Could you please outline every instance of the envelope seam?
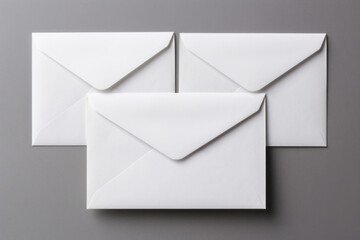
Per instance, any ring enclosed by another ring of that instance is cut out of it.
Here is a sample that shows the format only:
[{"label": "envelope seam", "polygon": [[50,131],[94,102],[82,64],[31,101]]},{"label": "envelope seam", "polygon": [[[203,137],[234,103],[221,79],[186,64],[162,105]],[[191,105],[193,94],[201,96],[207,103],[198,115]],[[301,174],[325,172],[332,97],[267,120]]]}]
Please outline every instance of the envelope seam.
[{"label": "envelope seam", "polygon": [[103,90],[110,90],[112,89],[124,80],[125,80],[130,77],[137,72],[144,68],[149,64],[155,59],[159,57],[167,51],[170,47],[172,43],[171,39],[168,45],[167,45],[149,58],[126,74],[119,80],[109,87]]},{"label": "envelope seam", "polygon": [[143,154],[133,162],[120,172],[116,175],[107,181],[103,184],[92,194],[90,198],[90,202],[87,204],[88,206],[89,207],[93,201],[94,197],[97,193],[98,192],[107,185],[113,181],[117,178],[119,177],[126,171],[130,168],[136,163],[147,155],[151,152],[155,150],[153,149],[151,149],[149,150]]},{"label": "envelope seam", "polygon": [[[155,54],[154,54],[138,65],[130,71],[123,76],[118,80],[109,86],[104,89],[98,89],[101,90],[105,90],[110,88],[121,81],[123,79],[137,71],[140,68],[148,63],[152,60],[157,57],[161,54],[171,46],[172,42],[174,36],[172,35],[170,38],[168,43],[167,43],[158,50],[157,50]],[[55,59],[42,50],[40,49],[38,49],[38,51],[56,63],[60,66],[65,69],[73,75],[75,76],[87,84],[92,87],[94,87],[94,86],[68,68],[66,66]]]},{"label": "envelope seam", "polygon": [[235,89],[234,92],[238,92],[236,91],[244,89],[245,88],[239,87]]},{"label": "envelope seam", "polygon": [[82,78],[73,72],[61,63],[57,61],[57,60],[53,58],[49,55],[41,50],[37,50],[49,59],[61,67],[74,76],[85,83],[91,87],[94,87]]},{"label": "envelope seam", "polygon": [[256,194],[261,205],[265,205],[266,208],[266,205],[263,199],[257,191]]},{"label": "envelope seam", "polygon": [[308,60],[321,51],[325,43],[326,39],[326,34],[325,36],[319,48],[318,48],[313,52],[299,62],[294,65],[284,72],[282,73],[267,84],[259,89],[255,90],[248,90],[243,86],[228,76],[217,68],[201,57],[199,56],[193,51],[187,48],[185,42],[184,44],[185,48],[194,56],[207,65],[214,69],[225,77],[244,89],[249,92],[257,92],[261,91],[266,88],[278,81],[280,79],[287,74],[293,71],[293,70],[301,65]]},{"label": "envelope seam", "polygon": [[45,126],[40,129],[36,134],[36,138],[35,136],[34,141],[36,144],[36,140],[39,136],[43,130],[50,126],[52,122],[59,118],[59,117],[63,115],[72,107],[78,103],[85,98],[87,93],[89,93],[92,89],[89,90],[89,91],[84,94],[86,95],[82,97],[67,107],[66,108],[66,109],[57,114],[53,117],[45,124],[44,124]]},{"label": "envelope seam", "polygon": [[326,134],[324,135],[322,131],[320,131],[320,135],[322,139],[324,147],[325,146],[327,146],[327,145],[326,136],[325,138]]},{"label": "envelope seam", "polygon": [[[97,111],[96,108],[92,107],[96,114],[103,118],[107,121],[114,125],[115,126],[123,131],[124,131],[139,141],[153,150],[159,151],[155,149],[151,146],[151,145],[141,139],[133,134],[129,131],[125,129],[109,119],[109,118],[106,117],[102,114]],[[90,107],[91,105],[90,101],[89,100],[88,103]]]},{"label": "envelope seam", "polygon": [[192,51],[188,49],[187,49],[191,55],[192,55],[199,60],[204,64],[213,69],[221,75],[237,86],[246,90],[247,91],[249,91],[245,89],[245,88],[235,81],[228,76],[224,73],[212,65]]},{"label": "envelope seam", "polygon": [[[180,159],[182,159],[192,154],[210,143],[216,139],[217,139],[225,134],[231,129],[250,118],[254,115],[259,112],[263,104],[265,98],[265,94],[263,94],[263,99],[256,110],[255,110],[249,115],[243,119],[239,121],[231,127],[209,140],[183,157]],[[99,113],[97,109],[94,106],[93,108],[96,113],[119,128],[128,133],[132,136],[148,146],[153,149],[169,158],[174,159],[172,158],[160,150],[154,147],[150,144],[147,142],[146,142],[137,136],[132,133],[128,130],[117,124],[101,113]],[[89,103],[90,105],[92,104],[90,103]]]}]

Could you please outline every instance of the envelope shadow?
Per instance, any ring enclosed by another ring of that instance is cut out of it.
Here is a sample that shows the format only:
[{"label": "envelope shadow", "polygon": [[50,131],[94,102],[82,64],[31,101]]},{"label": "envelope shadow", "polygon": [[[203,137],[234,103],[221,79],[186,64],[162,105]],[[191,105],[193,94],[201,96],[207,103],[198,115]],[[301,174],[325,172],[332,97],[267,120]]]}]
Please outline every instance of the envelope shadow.
[{"label": "envelope shadow", "polygon": [[192,217],[200,218],[204,217],[215,218],[227,218],[240,220],[241,219],[245,220],[250,218],[252,219],[256,218],[263,219],[273,219],[276,215],[276,198],[275,194],[276,194],[274,183],[274,177],[276,174],[274,171],[274,153],[275,149],[267,148],[266,151],[267,156],[266,171],[266,209],[112,209],[90,210],[86,210],[88,211],[97,218],[102,221],[126,221],[127,219],[156,218],[168,218],[177,217],[194,218]]}]

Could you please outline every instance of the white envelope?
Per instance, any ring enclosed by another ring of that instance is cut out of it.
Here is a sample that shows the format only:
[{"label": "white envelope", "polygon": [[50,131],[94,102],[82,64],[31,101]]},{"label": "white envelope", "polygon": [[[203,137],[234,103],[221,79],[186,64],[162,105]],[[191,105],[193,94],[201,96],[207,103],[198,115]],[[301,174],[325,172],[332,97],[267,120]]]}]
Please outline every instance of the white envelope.
[{"label": "white envelope", "polygon": [[202,33],[196,34],[186,33],[180,34],[179,88],[179,92],[265,92],[267,96],[268,110],[267,120],[268,124],[268,146],[327,146],[327,57],[326,34],[223,34]]},{"label": "white envelope", "polygon": [[184,209],[195,208],[199,209],[222,208],[265,208],[265,162],[266,128],[264,94],[228,93],[186,93],[182,94],[160,93],[133,94],[129,93],[119,94],[95,94],[88,94],[86,127],[87,145],[87,209],[94,209]]},{"label": "white envelope", "polygon": [[161,33],[33,33],[32,62],[32,145],[85,145],[85,97],[88,92],[175,92],[175,57],[173,33],[168,31]]}]

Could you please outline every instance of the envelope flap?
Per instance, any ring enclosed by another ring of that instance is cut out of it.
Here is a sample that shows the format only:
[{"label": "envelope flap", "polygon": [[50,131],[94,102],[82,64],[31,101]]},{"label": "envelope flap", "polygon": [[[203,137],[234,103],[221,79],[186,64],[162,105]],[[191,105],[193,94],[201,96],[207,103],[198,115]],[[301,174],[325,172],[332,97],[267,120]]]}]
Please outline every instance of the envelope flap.
[{"label": "envelope flap", "polygon": [[308,58],[321,49],[326,36],[326,34],[211,34],[180,34],[181,40],[187,49],[204,61],[249,91],[256,91],[260,90]]},{"label": "envelope flap", "polygon": [[137,68],[153,57],[170,44],[173,34],[169,32],[161,33],[34,33],[33,38],[36,48],[58,63],[94,87],[100,90],[107,89],[122,79]]},{"label": "envelope flap", "polygon": [[88,96],[88,103],[95,111],[117,125],[160,152],[174,160],[182,159],[215,138],[255,113],[260,109],[264,98],[264,94],[228,93],[193,93],[175,94],[171,93],[151,94],[99,94],[95,93]]}]

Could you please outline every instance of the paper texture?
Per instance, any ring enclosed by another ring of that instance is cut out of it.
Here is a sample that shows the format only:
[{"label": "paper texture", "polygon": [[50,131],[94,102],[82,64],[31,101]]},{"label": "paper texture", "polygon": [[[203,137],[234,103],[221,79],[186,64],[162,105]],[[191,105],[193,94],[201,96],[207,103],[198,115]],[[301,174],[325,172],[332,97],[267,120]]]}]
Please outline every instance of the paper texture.
[{"label": "paper texture", "polygon": [[186,33],[180,34],[179,59],[179,92],[245,92],[266,93],[268,106],[268,146],[327,146],[327,112],[327,78],[326,73],[327,51],[325,34],[227,34]]},{"label": "paper texture", "polygon": [[86,134],[87,138],[87,208],[95,209],[189,208],[265,208],[265,157],[266,135],[265,102],[263,94],[230,93],[200,93],[178,94],[163,93],[155,94],[95,94],[88,94]]},{"label": "paper texture", "polygon": [[33,145],[85,145],[85,97],[87,93],[96,92],[114,93],[119,92],[175,92],[175,55],[173,33],[169,32],[161,33],[33,33],[32,68],[32,139]]}]

